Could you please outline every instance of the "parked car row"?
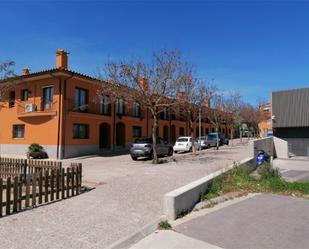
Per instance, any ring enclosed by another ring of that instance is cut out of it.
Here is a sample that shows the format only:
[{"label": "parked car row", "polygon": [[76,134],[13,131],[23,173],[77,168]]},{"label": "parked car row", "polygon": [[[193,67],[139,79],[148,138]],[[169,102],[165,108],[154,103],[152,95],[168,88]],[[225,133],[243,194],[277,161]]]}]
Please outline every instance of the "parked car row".
[{"label": "parked car row", "polygon": [[[213,132],[208,134],[207,136],[202,136],[194,139],[194,144],[192,137],[184,136],[177,139],[174,146],[168,142],[159,137],[157,139],[157,152],[158,156],[170,156],[174,153],[183,152],[189,152],[193,150],[193,143],[196,150],[200,149],[204,149],[216,146],[218,139],[220,146],[225,144],[228,145],[229,141],[225,134]],[[153,156],[153,142],[152,138],[139,138],[131,145],[130,152],[131,158],[136,161],[140,157],[146,157],[151,159]]]}]

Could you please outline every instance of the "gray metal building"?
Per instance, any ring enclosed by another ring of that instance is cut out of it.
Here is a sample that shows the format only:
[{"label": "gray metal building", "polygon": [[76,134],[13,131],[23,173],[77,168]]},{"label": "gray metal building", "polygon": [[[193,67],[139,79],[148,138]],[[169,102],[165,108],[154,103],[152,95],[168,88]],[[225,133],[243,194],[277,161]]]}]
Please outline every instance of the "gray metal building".
[{"label": "gray metal building", "polygon": [[300,156],[309,156],[309,88],[303,88],[301,89],[296,89],[283,91],[273,92],[272,95],[272,111],[273,131],[273,135],[287,141],[289,145],[289,151],[291,155]]}]

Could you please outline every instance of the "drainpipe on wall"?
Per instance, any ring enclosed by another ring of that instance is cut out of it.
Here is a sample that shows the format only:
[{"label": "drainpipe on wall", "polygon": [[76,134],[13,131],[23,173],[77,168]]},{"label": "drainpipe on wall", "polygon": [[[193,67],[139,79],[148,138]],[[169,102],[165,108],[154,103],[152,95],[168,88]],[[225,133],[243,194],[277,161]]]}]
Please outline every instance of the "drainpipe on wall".
[{"label": "drainpipe on wall", "polygon": [[59,155],[60,139],[60,118],[62,114],[61,106],[62,100],[62,86],[61,82],[62,84],[62,79],[56,76],[51,73],[50,72],[50,76],[56,79],[58,79],[59,83],[58,86],[59,84],[59,97],[57,98],[59,98],[58,102],[59,100],[58,113],[58,123],[57,140],[57,152],[56,156],[58,160],[59,159]]},{"label": "drainpipe on wall", "polygon": [[112,147],[113,153],[115,152],[115,148],[116,146],[115,142],[116,138],[115,140],[116,134],[116,113],[115,102],[113,102],[113,136]]},{"label": "drainpipe on wall", "polygon": [[65,146],[66,128],[66,122],[63,121],[66,121],[66,116],[67,112],[66,107],[67,91],[67,84],[68,80],[72,78],[74,75],[75,74],[71,74],[70,76],[64,79],[64,86],[63,99],[64,97],[63,106],[63,117],[62,134],[62,139],[61,143],[63,146],[61,148],[62,151],[61,152],[62,157],[64,158],[65,154]]},{"label": "drainpipe on wall", "polygon": [[[63,147],[64,147],[63,139],[65,134],[62,132],[65,132],[65,130],[63,130],[63,121],[61,125],[61,118],[63,114],[63,113],[62,109],[65,109],[60,107],[62,106],[62,98],[63,97],[62,90],[62,78],[56,76],[51,73],[50,74],[51,77],[58,79],[59,83],[59,97],[58,116],[58,122],[57,141],[57,159],[61,159],[62,155],[64,156],[64,148],[61,147],[60,146],[60,140],[61,138],[61,143]],[[68,77],[64,79],[64,92],[66,95],[66,84],[67,80],[73,77],[73,74]],[[62,136],[60,139],[60,125],[61,127]],[[61,153],[62,151],[63,153],[63,154]]]},{"label": "drainpipe on wall", "polygon": [[146,108],[146,137],[148,137],[148,132],[149,126],[148,128],[149,124],[148,110],[148,108]]}]

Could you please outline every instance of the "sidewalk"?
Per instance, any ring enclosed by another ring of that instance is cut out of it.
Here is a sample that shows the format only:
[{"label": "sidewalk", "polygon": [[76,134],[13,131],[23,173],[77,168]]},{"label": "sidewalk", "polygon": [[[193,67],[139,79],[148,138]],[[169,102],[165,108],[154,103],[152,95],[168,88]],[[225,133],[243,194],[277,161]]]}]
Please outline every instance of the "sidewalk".
[{"label": "sidewalk", "polygon": [[212,249],[216,248],[235,249],[258,249],[262,248],[273,249],[301,249],[308,248],[309,242],[309,201],[308,199],[270,194],[251,194],[247,196],[238,198],[219,204],[212,208],[208,208],[193,212],[182,218],[172,223],[174,231],[162,231],[152,234],[131,247],[131,249],[140,249],[144,248],[159,249],[174,249],[178,248],[185,249]]},{"label": "sidewalk", "polygon": [[297,181],[309,181],[309,158],[307,157],[292,157],[294,158],[284,159],[276,159],[272,162],[274,167],[279,169],[282,175],[282,177],[288,181],[292,182]]},{"label": "sidewalk", "polygon": [[160,230],[162,231],[157,231],[149,236],[145,238],[138,243],[131,247],[130,249],[146,249],[144,248],[151,249],[221,249],[221,248],[210,244],[206,242],[200,241],[184,235],[180,233],[174,231],[164,230]]}]

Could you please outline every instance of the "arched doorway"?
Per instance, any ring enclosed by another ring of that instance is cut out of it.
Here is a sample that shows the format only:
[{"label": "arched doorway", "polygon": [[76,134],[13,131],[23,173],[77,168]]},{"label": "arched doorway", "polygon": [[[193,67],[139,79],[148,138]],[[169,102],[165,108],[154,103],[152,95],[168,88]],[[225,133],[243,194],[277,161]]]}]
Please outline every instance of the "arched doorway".
[{"label": "arched doorway", "polygon": [[125,147],[125,125],[122,123],[120,122],[116,124],[116,146]]},{"label": "arched doorway", "polygon": [[110,129],[110,125],[106,123],[102,123],[100,126],[99,135],[99,145],[100,149],[110,149],[111,145],[111,138],[110,140],[111,134]]},{"label": "arched doorway", "polygon": [[169,140],[168,131],[168,127],[166,124],[163,128],[163,138],[166,142],[167,141]]}]

